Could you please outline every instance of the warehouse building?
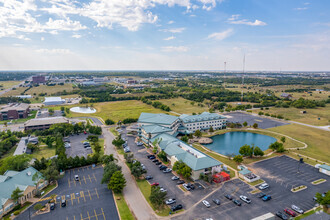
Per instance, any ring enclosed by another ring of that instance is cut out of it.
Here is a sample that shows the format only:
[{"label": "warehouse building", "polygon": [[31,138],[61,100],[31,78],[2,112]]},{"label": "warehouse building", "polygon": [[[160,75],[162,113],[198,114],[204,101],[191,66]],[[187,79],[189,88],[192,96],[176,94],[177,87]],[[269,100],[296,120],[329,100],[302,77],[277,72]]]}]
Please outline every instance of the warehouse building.
[{"label": "warehouse building", "polygon": [[32,119],[24,123],[24,127],[25,131],[30,130],[44,130],[49,129],[51,125],[56,124],[65,123],[69,123],[69,121],[67,118],[63,117],[50,117],[46,118],[42,118]]},{"label": "warehouse building", "polygon": [[60,97],[45,97],[45,101],[42,103],[47,106],[52,105],[60,105],[65,103],[65,100]]}]

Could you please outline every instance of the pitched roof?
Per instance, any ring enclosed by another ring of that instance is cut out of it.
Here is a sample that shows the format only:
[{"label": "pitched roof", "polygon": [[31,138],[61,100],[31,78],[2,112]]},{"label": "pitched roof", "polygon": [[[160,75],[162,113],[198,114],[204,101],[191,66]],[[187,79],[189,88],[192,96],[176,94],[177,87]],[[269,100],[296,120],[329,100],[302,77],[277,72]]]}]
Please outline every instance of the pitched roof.
[{"label": "pitched roof", "polygon": [[138,120],[139,123],[146,123],[159,124],[170,125],[178,119],[178,117],[176,116],[169,115],[161,113],[160,114],[146,113],[141,113],[141,114]]},{"label": "pitched roof", "polygon": [[325,164],[323,164],[318,167],[329,171],[330,171],[330,166]]},{"label": "pitched roof", "polygon": [[23,103],[11,103],[13,104],[9,104],[5,106],[1,109],[1,112],[6,112],[10,110],[25,111],[29,108],[29,104]]},{"label": "pitched roof", "polygon": [[203,112],[202,114],[196,115],[188,115],[184,114],[180,116],[180,119],[185,123],[196,122],[205,121],[221,119],[225,119],[226,117],[223,116],[216,113]]},{"label": "pitched roof", "polygon": [[7,200],[11,198],[11,195],[14,190],[18,187],[19,189],[24,190],[29,186],[35,186],[35,181],[32,180],[33,176],[36,172],[38,172],[35,168],[31,167],[30,167],[20,172],[14,171],[9,170],[5,172],[5,174],[0,176],[0,179],[5,181],[0,182],[0,205],[4,205],[4,204]]},{"label": "pitched roof", "polygon": [[145,125],[141,126],[141,128],[142,129],[147,133],[155,134],[158,133],[168,132],[172,132],[172,129],[162,126],[156,125]]},{"label": "pitched roof", "polygon": [[222,163],[204,154],[191,146],[172,136],[168,134],[164,133],[158,135],[151,139],[152,142],[157,139],[158,139],[160,148],[168,155],[170,156],[174,156],[178,159],[176,160],[181,160],[188,166],[193,170],[199,170],[212,167],[215,166],[221,165]]}]

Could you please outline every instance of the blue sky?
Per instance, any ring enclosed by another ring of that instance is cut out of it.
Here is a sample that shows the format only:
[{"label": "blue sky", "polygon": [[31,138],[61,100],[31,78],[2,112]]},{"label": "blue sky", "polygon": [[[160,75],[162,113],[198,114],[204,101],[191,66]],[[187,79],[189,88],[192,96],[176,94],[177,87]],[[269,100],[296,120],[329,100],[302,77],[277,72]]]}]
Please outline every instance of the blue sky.
[{"label": "blue sky", "polygon": [[246,57],[246,70],[305,71],[330,71],[330,39],[330,1],[324,0],[303,1],[295,0],[148,0],[0,0],[0,70],[223,70],[226,61],[228,70],[241,70],[244,53]]}]

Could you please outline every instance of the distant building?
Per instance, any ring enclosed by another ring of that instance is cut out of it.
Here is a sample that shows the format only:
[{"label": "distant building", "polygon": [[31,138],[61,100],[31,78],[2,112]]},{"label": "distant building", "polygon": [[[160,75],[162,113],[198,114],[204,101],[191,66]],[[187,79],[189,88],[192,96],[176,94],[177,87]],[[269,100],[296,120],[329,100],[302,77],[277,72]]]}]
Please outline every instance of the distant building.
[{"label": "distant building", "polygon": [[283,93],[282,92],[281,97],[289,99],[293,98],[292,97],[292,95],[291,94]]},{"label": "distant building", "polygon": [[42,103],[45,105],[60,105],[65,103],[65,100],[60,97],[45,97],[45,101]]},{"label": "distant building", "polygon": [[15,97],[23,99],[30,99],[33,97],[30,95],[19,95],[15,96]]},{"label": "distant building", "polygon": [[212,126],[213,129],[221,129],[226,128],[226,123],[227,119],[223,116],[215,113],[203,112],[202,114],[196,115],[188,115],[184,114],[180,116],[180,118],[182,122],[182,126],[183,126],[189,130],[189,131],[194,132],[197,130],[207,130]]},{"label": "distant building", "polygon": [[3,120],[10,120],[14,119],[27,118],[29,113],[29,104],[23,103],[14,103],[4,106],[0,111],[0,119]]},{"label": "distant building", "polygon": [[137,81],[135,80],[127,80],[127,84],[137,84]]},{"label": "distant building", "polygon": [[44,130],[49,129],[51,125],[55,124],[64,123],[69,123],[69,121],[67,118],[63,117],[50,117],[46,118],[42,118],[32,119],[24,123],[24,127],[25,131],[30,130]]},{"label": "distant building", "polygon": [[46,83],[46,77],[44,76],[38,75],[40,76],[33,76],[32,78],[32,82],[35,84]]},{"label": "distant building", "polygon": [[0,211],[0,217],[2,217],[13,209],[16,205],[12,199],[11,200],[11,195],[13,191],[17,188],[23,191],[23,196],[19,198],[18,203],[22,204],[31,199],[35,196],[37,191],[37,186],[39,190],[47,186],[48,182],[42,178],[39,180],[33,180],[33,176],[37,173],[42,174],[34,168],[30,167],[20,172],[8,170],[2,175],[0,175],[0,204],[1,202]]}]

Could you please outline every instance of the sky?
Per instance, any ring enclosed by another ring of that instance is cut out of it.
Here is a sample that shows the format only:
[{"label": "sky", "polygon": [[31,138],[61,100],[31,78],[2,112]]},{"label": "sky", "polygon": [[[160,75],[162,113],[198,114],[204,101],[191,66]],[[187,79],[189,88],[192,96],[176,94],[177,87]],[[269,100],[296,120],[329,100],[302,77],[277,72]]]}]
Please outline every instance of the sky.
[{"label": "sky", "polygon": [[326,0],[220,0],[0,0],[0,70],[218,70],[223,71],[225,61],[227,70],[239,71],[243,69],[243,59],[245,55],[245,71],[330,71],[330,1]]}]

